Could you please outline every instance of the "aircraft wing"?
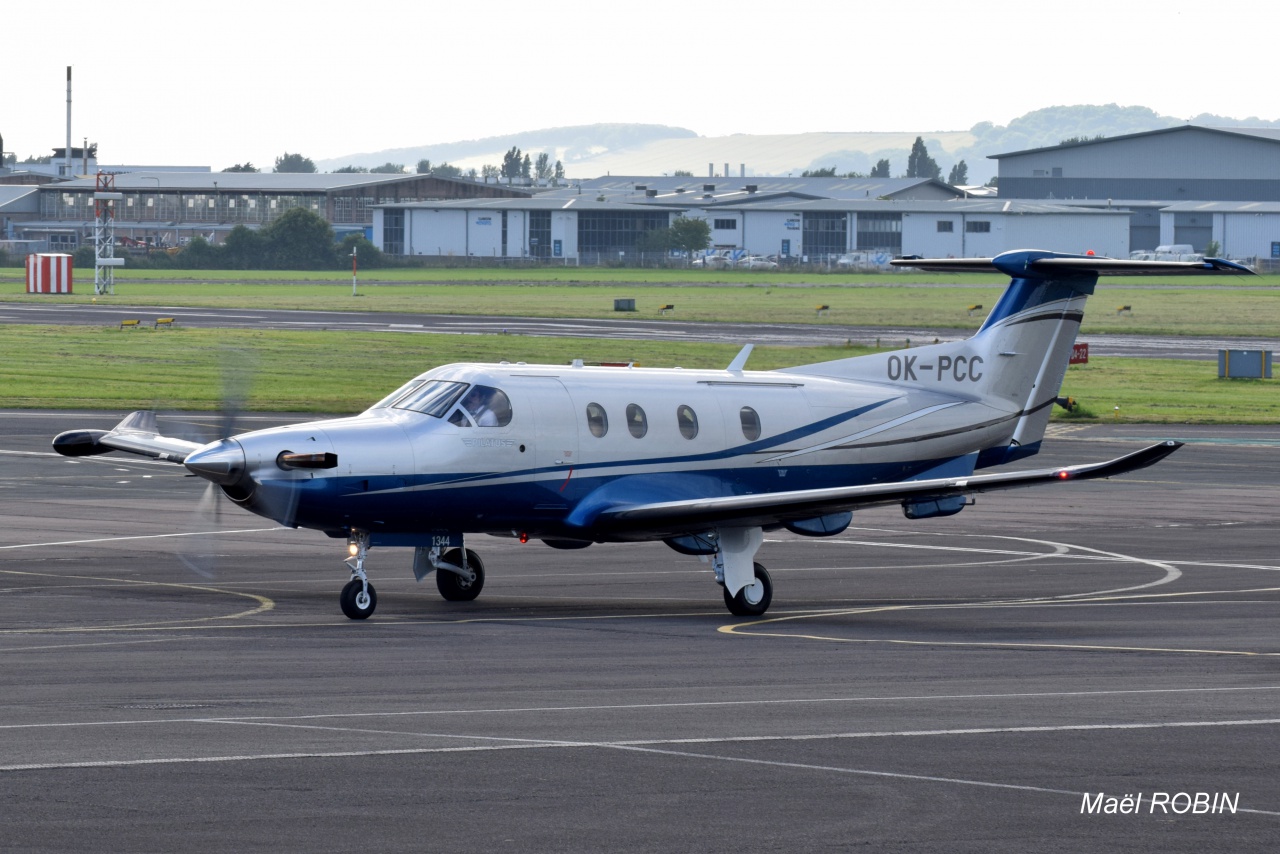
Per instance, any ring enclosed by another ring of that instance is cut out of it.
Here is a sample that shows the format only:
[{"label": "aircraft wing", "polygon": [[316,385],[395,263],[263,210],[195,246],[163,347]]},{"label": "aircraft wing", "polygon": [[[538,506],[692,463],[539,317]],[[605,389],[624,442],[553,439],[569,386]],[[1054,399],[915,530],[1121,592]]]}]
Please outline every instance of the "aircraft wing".
[{"label": "aircraft wing", "polygon": [[592,521],[592,531],[621,535],[636,534],[672,536],[703,531],[720,524],[738,527],[769,526],[836,513],[910,501],[919,501],[1055,483],[1111,477],[1153,465],[1178,449],[1183,443],[1166,441],[1106,462],[1006,473],[771,493],[671,501],[607,508]]},{"label": "aircraft wing", "polygon": [[86,456],[107,453],[114,450],[142,455],[165,461],[181,463],[191,453],[203,444],[159,435],[155,413],[151,411],[135,411],[125,418],[113,430],[74,430],[61,433],[53,439],[54,451],[67,456]]}]

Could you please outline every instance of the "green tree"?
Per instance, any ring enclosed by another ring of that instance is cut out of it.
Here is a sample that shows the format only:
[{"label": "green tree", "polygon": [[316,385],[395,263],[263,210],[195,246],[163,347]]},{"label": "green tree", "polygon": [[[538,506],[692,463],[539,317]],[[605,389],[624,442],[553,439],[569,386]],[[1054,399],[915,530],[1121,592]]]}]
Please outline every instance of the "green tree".
[{"label": "green tree", "polygon": [[457,178],[462,176],[463,172],[463,168],[443,162],[434,167],[431,171],[436,177],[447,178]]},{"label": "green tree", "polygon": [[357,253],[358,267],[362,269],[375,269],[385,266],[385,256],[377,247],[362,234],[351,233],[345,236],[335,252],[336,260],[341,268],[348,266],[354,248]]},{"label": "green tree", "polygon": [[313,173],[318,172],[315,164],[311,159],[299,154],[292,154],[287,152],[275,160],[274,173]]},{"label": "green tree", "polygon": [[347,165],[334,170],[334,174],[356,174],[367,173],[370,171],[367,167],[352,165]]},{"label": "green tree", "polygon": [[243,225],[236,225],[226,237],[222,246],[223,261],[228,268],[241,270],[260,269],[265,266],[266,242],[260,232],[250,229]]},{"label": "green tree", "polygon": [[553,180],[557,186],[565,179],[565,171],[561,161],[557,160],[554,166]]},{"label": "green tree", "polygon": [[829,167],[806,170],[802,172],[801,177],[808,178],[836,178],[836,167]]},{"label": "green tree", "polygon": [[706,220],[681,216],[676,218],[670,227],[671,237],[671,248],[682,250],[691,255],[696,252],[704,250],[711,245],[711,229]]},{"label": "green tree", "polygon": [[251,161],[247,161],[243,164],[236,164],[230,167],[223,169],[222,172],[227,173],[257,173],[261,171],[258,168],[252,165]]},{"label": "green tree", "polygon": [[968,183],[968,168],[965,161],[961,158],[951,169],[947,181],[948,184],[954,185],[964,185]]},{"label": "green tree", "polygon": [[868,177],[873,178],[890,178],[890,164],[888,159],[880,159],[872,169]]},{"label": "green tree", "polygon": [[224,257],[220,247],[210,244],[203,236],[195,236],[179,253],[175,260],[178,267],[185,269],[218,269],[222,267]]},{"label": "green tree", "polygon": [[530,156],[526,153],[522,159],[520,169],[520,176],[528,181],[531,178],[532,172],[532,164]]},{"label": "green tree", "polygon": [[423,158],[418,161],[416,167],[416,174],[427,174],[432,171],[431,160]]},{"label": "green tree", "polygon": [[547,152],[540,152],[534,163],[534,174],[537,180],[545,180],[552,177],[553,171],[550,161],[550,154]]},{"label": "green tree", "polygon": [[387,162],[380,166],[370,168],[368,171],[373,174],[403,174],[405,170],[404,164],[398,164]]},{"label": "green tree", "polygon": [[519,148],[514,146],[504,155],[501,170],[501,176],[508,179],[509,183],[513,180],[521,175],[522,165],[522,156]]},{"label": "green tree", "polygon": [[637,250],[644,252],[657,252],[664,253],[674,248],[672,228],[667,227],[647,229],[637,236],[636,245]]},{"label": "green tree", "polygon": [[938,179],[941,173],[941,169],[935,160],[929,156],[927,149],[921,137],[918,136],[913,144],[908,160],[906,178],[917,178]]},{"label": "green tree", "polygon": [[501,173],[499,167],[491,164],[484,164],[481,168],[480,173],[485,182],[488,183],[490,179],[497,180]]},{"label": "green tree", "polygon": [[267,266],[272,269],[307,270],[332,268],[335,264],[335,242],[333,229],[323,217],[307,208],[295,207],[286,211],[261,230],[266,246]]},{"label": "green tree", "polygon": [[686,170],[674,170],[672,174],[674,178],[675,177],[685,177],[692,178],[694,174],[690,171]]}]

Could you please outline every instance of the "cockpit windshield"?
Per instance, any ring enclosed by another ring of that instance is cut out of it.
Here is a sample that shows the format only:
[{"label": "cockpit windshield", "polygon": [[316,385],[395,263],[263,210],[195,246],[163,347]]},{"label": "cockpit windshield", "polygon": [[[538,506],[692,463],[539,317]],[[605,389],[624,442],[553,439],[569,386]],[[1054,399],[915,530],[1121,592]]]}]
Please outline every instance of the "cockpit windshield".
[{"label": "cockpit windshield", "polygon": [[468,387],[468,383],[443,381],[426,381],[403,392],[396,398],[385,404],[397,409],[411,410],[439,418],[444,416]]}]

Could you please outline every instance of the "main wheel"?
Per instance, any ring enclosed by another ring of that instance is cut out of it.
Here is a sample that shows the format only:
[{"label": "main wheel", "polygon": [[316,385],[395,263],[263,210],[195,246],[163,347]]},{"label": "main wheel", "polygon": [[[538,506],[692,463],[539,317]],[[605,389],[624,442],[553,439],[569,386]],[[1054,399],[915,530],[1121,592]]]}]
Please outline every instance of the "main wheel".
[{"label": "main wheel", "polygon": [[376,592],[372,584],[365,584],[358,578],[354,578],[345,585],[340,594],[340,605],[344,615],[353,620],[364,619],[368,618],[375,610],[377,601]]},{"label": "main wheel", "polygon": [[[448,601],[472,601],[479,595],[483,587],[485,577],[483,564],[475,552],[468,549],[466,553],[467,566],[475,575],[474,581],[468,581],[462,576],[448,570],[436,569],[436,583],[441,596]],[[462,566],[462,557],[459,549],[450,549],[441,557],[444,561],[458,566]]]},{"label": "main wheel", "polygon": [[730,596],[727,586],[723,591],[726,606],[733,615],[741,617],[759,616],[764,614],[770,605],[772,594],[772,584],[770,575],[764,566],[759,563],[754,563],[755,582],[743,588],[736,594]]}]

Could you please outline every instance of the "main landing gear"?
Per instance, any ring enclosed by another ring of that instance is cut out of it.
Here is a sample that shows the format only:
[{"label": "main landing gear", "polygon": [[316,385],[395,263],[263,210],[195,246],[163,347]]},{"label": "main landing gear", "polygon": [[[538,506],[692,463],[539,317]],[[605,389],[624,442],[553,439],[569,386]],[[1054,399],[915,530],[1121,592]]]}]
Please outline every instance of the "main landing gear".
[{"label": "main landing gear", "polygon": [[[415,548],[413,572],[420,582],[431,571],[436,571],[436,584],[441,596],[448,601],[462,602],[475,600],[483,588],[485,575],[484,564],[474,551],[460,547],[434,546]],[[361,531],[353,531],[349,540],[350,557],[345,561],[352,574],[351,580],[343,587],[339,601],[343,614],[353,620],[366,619],[375,611],[377,600],[376,592],[368,580],[364,565],[370,545],[369,533]],[[461,543],[460,535],[454,541]]]},{"label": "main landing gear", "polygon": [[724,586],[723,594],[726,606],[733,616],[744,617],[762,616],[767,610],[772,599],[772,583],[770,575],[764,566],[754,561],[754,556],[763,541],[763,532],[761,528],[722,528],[717,531],[715,539],[717,549],[712,559],[717,581]]}]

